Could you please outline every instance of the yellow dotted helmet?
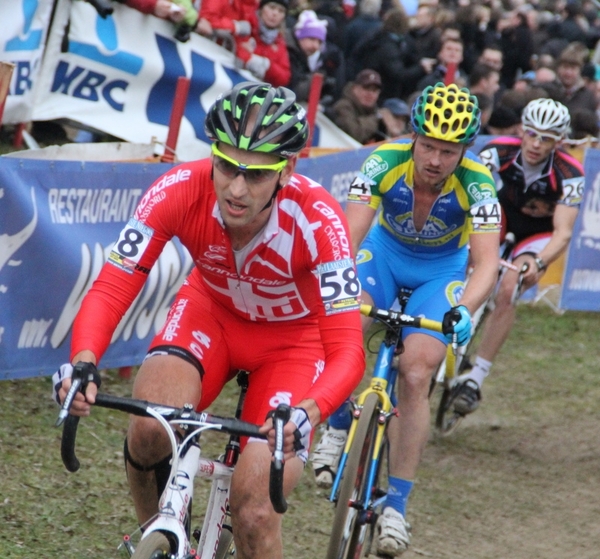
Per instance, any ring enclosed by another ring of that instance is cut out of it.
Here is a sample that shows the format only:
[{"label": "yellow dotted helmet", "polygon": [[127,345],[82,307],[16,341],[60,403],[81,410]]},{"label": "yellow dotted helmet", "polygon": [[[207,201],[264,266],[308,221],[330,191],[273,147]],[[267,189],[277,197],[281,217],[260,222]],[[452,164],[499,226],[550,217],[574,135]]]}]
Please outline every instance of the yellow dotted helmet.
[{"label": "yellow dotted helmet", "polygon": [[411,115],[411,123],[414,131],[418,134],[437,139],[456,143],[469,144],[474,140],[481,126],[480,113],[477,98],[465,88],[458,88],[454,83],[447,86],[440,82],[433,86],[427,86],[413,104]]}]

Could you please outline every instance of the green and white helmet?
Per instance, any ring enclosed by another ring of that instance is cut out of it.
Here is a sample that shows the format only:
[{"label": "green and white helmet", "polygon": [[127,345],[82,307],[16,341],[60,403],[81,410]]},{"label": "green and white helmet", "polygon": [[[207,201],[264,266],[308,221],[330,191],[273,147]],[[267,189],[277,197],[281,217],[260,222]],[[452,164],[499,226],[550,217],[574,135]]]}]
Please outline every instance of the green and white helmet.
[{"label": "green and white helmet", "polygon": [[[210,140],[222,142],[243,150],[274,154],[286,158],[296,155],[307,143],[309,132],[305,109],[297,103],[295,93],[284,87],[274,87],[266,83],[243,82],[236,85],[232,90],[219,96],[207,114],[205,122],[205,131]],[[249,121],[253,123],[251,128],[247,128]]]}]

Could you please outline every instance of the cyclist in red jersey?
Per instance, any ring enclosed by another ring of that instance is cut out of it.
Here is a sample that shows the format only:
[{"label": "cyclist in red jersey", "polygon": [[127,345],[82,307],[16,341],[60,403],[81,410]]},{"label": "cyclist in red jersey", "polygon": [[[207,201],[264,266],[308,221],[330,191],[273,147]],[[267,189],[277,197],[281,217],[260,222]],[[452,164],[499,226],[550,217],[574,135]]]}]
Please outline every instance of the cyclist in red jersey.
[{"label": "cyclist in red jersey", "polygon": [[[560,142],[568,132],[570,124],[569,110],[563,105],[551,99],[542,98],[531,101],[524,109],[522,116],[523,133],[521,138],[501,137],[484,146],[480,153],[481,160],[493,172],[498,174],[498,196],[505,222],[505,230],[515,235],[516,244],[511,257],[518,270],[527,263],[528,269],[523,278],[523,291],[538,283],[549,265],[565,251],[569,243],[583,194],[584,182],[583,168],[577,160],[559,149]],[[459,377],[456,388],[459,392],[454,407],[460,414],[472,413],[480,404],[482,383],[489,373],[493,361],[509,334],[516,316],[513,299],[518,273],[512,270],[506,270],[500,282],[495,300],[495,309],[486,320],[474,365],[469,372]]]},{"label": "cyclist in red jersey", "polygon": [[[269,446],[251,438],[245,446],[232,478],[231,511],[238,559],[282,558],[281,520],[269,501],[268,480],[273,432],[267,412],[283,402],[292,405],[292,418],[284,430],[286,460],[284,491],[288,495],[301,477],[313,428],[337,408],[359,383],[365,365],[358,303],[360,292],[345,217],[338,203],[320,185],[294,172],[297,156],[309,137],[306,115],[290,90],[261,83],[242,82],[217,100],[206,116],[205,127],[212,143],[212,157],[177,166],[157,180],[143,196],[131,220],[124,228],[99,276],[84,300],[73,327],[71,362],[99,363],[119,322],[137,296],[166,242],[177,236],[192,256],[196,265],[178,292],[162,330],[156,335],[135,379],[132,396],[173,406],[190,403],[202,410],[211,403],[238,368],[250,371],[249,388],[242,418],[260,425],[272,437]],[[169,470],[170,446],[157,421],[132,416],[125,444],[126,470],[138,518],[141,526],[157,512],[160,481]],[[88,415],[98,388],[91,382],[85,395],[78,394],[71,410],[76,415]],[[56,397],[62,402],[69,387],[72,365],[66,364],[55,376]]]}]

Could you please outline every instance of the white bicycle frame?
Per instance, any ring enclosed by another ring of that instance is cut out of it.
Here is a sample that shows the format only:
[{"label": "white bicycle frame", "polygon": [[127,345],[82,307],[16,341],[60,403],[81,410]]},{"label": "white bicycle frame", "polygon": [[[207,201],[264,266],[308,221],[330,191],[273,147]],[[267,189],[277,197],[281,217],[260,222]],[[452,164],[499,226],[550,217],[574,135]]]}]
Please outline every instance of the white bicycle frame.
[{"label": "white bicycle frame", "polygon": [[[220,428],[212,424],[208,424],[201,421],[179,420],[170,422],[150,408],[149,413],[158,420],[168,433],[173,451],[173,455],[169,481],[159,501],[159,513],[145,525],[142,539],[156,531],[173,534],[177,541],[177,552],[176,559],[182,559],[189,555],[193,548],[189,540],[186,526],[189,505],[193,498],[195,477],[199,477],[213,480],[198,545],[202,559],[214,559],[215,557],[228,508],[232,473],[234,468],[215,460],[202,458],[200,447],[194,440],[197,435],[206,430]],[[197,426],[182,442],[178,443],[171,424]]]}]

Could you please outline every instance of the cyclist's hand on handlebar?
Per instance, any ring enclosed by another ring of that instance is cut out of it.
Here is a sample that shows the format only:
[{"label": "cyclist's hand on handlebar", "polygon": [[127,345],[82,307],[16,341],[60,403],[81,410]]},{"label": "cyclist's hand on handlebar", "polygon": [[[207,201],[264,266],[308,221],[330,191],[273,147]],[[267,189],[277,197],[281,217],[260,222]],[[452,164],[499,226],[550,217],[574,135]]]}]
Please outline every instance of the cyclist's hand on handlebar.
[{"label": "cyclist's hand on handlebar", "polygon": [[[297,407],[291,409],[292,412],[289,420],[284,427],[284,457],[286,460],[298,456],[304,459],[307,458],[312,428],[307,412],[304,408]],[[270,451],[273,452],[275,443],[275,431],[273,427],[271,416],[273,412],[269,412],[265,423],[260,431],[268,434],[268,442]]]},{"label": "cyclist's hand on handlebar", "polygon": [[[85,397],[79,388],[73,400],[70,410],[71,415],[85,416],[89,415],[91,404],[93,404],[100,385],[100,376],[94,364],[80,362],[75,366],[79,368],[76,373],[83,377],[82,384],[85,388]],[[60,405],[62,405],[73,383],[74,367],[69,363],[64,363],[52,377],[53,391],[53,399]]]},{"label": "cyclist's hand on handlebar", "polygon": [[445,336],[449,343],[453,343],[453,334],[457,334],[457,343],[461,346],[467,344],[471,337],[471,331],[472,327],[471,322],[471,314],[465,305],[459,305],[451,308],[443,317],[443,331]]}]

